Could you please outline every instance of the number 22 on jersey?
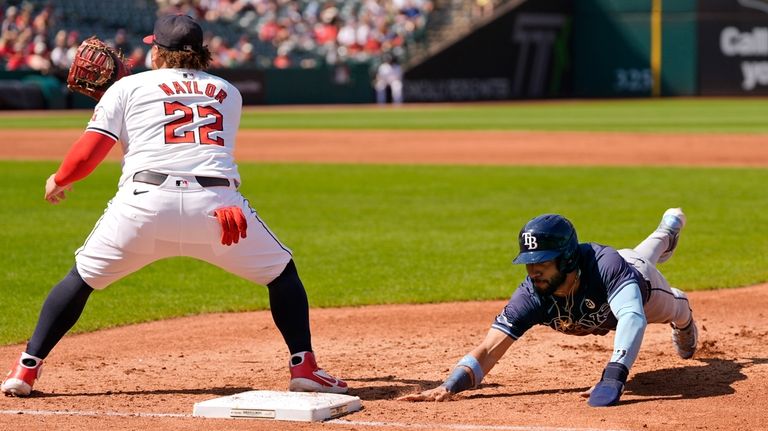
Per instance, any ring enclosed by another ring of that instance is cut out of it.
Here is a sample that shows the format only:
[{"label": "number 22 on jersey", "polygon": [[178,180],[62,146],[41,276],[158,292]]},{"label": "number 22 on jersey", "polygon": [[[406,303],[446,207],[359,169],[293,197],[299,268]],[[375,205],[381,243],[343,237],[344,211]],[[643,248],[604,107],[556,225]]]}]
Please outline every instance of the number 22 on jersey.
[{"label": "number 22 on jersey", "polygon": [[[178,113],[182,113],[182,117],[171,121],[164,126],[165,144],[176,144],[197,143],[205,145],[217,145],[224,146],[224,140],[220,137],[216,137],[210,136],[214,133],[223,131],[223,118],[221,113],[215,108],[209,105],[197,105],[193,108],[180,102],[164,102],[164,110],[166,115],[170,116]],[[196,114],[199,119],[208,118],[213,118],[214,122],[201,125],[195,129],[179,132],[179,129],[192,123]]]}]

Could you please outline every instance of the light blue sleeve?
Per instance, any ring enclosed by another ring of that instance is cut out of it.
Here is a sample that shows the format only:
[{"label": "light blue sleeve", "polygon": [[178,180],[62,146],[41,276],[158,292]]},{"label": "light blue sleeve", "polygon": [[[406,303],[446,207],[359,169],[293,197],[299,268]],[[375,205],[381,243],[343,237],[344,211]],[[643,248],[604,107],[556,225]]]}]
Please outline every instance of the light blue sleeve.
[{"label": "light blue sleeve", "polygon": [[647,323],[644,312],[641,292],[637,282],[630,282],[617,291],[609,301],[610,308],[618,321],[614,343],[614,352],[610,362],[618,362],[630,369],[638,355],[642,342]]}]

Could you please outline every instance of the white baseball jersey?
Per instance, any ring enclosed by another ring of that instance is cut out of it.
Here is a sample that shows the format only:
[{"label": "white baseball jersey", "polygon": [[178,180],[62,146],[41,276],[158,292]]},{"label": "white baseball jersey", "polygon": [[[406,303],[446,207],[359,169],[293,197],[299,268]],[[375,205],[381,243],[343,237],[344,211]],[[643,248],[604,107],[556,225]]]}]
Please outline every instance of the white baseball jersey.
[{"label": "white baseball jersey", "polygon": [[[291,251],[280,242],[237,189],[240,179],[233,155],[243,100],[238,90],[227,81],[202,71],[178,69],[159,69],[125,77],[109,88],[97,105],[86,130],[101,133],[119,140],[124,152],[123,171],[117,193],[83,245],[76,253],[77,271],[89,286],[99,290],[158,259],[176,256],[189,256],[209,262],[259,284],[267,284],[281,273],[291,258]],[[248,222],[247,237],[230,246],[221,245],[221,227],[214,213],[220,207],[239,206]],[[155,185],[133,175],[141,171],[151,171]],[[210,178],[224,180],[211,186]]]},{"label": "white baseball jersey", "polygon": [[180,69],[159,69],[124,77],[109,88],[96,107],[86,130],[102,133],[120,141],[123,148],[124,158],[123,175],[120,180],[121,185],[131,174],[144,170],[158,170],[166,173],[187,174],[240,179],[233,157],[235,138],[240,122],[242,98],[238,90],[227,81],[205,72]]},{"label": "white baseball jersey", "polygon": [[376,79],[382,82],[382,83],[391,84],[395,82],[400,82],[402,79],[402,70],[400,65],[387,63],[385,62],[380,65],[377,71]]}]

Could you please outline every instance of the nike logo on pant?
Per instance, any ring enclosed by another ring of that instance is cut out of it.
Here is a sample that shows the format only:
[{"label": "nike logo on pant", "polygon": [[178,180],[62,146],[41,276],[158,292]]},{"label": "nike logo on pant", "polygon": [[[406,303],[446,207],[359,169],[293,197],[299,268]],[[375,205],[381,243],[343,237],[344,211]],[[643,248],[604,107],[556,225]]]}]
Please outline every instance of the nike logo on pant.
[{"label": "nike logo on pant", "polygon": [[136,188],[133,192],[134,195],[143,194],[141,193],[146,193],[150,190],[142,190],[144,191],[136,190]]}]

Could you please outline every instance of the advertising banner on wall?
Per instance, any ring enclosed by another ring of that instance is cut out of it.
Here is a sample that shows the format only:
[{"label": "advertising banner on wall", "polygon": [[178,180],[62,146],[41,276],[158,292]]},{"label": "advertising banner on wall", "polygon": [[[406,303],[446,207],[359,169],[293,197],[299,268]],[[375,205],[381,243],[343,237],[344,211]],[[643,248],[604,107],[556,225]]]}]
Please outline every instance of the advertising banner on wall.
[{"label": "advertising banner on wall", "polygon": [[517,99],[559,97],[568,95],[570,78],[568,55],[571,4],[569,0],[539,0],[534,2],[510,2],[509,6],[515,6],[506,12],[502,12],[493,20],[420,64],[413,67],[406,72],[404,82],[405,100],[409,102],[430,102]]},{"label": "advertising banner on wall", "polygon": [[699,0],[699,95],[768,95],[768,0]]},{"label": "advertising banner on wall", "polygon": [[241,93],[244,105],[258,105],[264,103],[265,94],[265,79],[263,71],[243,69],[230,68],[228,69],[216,69],[211,72],[231,82]]}]

